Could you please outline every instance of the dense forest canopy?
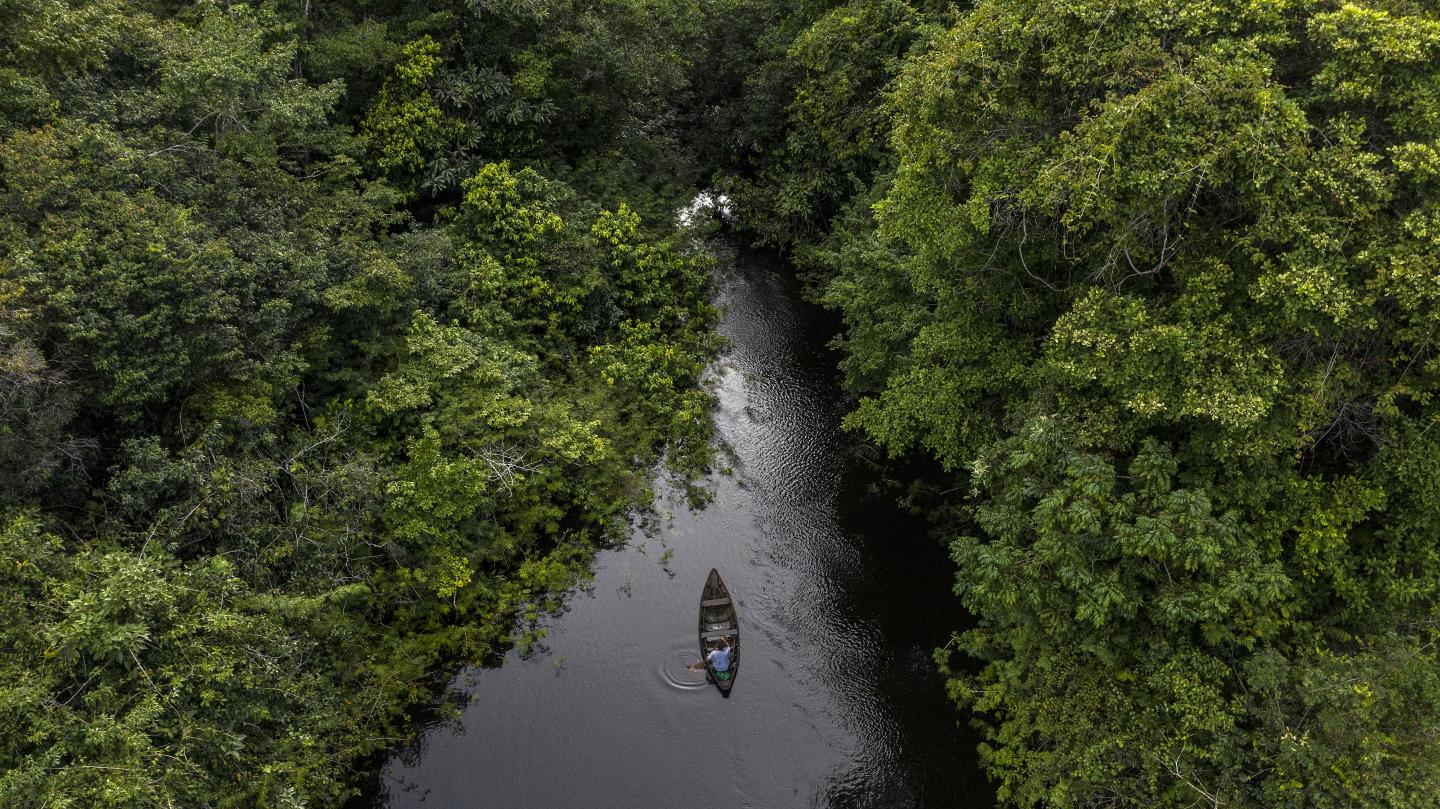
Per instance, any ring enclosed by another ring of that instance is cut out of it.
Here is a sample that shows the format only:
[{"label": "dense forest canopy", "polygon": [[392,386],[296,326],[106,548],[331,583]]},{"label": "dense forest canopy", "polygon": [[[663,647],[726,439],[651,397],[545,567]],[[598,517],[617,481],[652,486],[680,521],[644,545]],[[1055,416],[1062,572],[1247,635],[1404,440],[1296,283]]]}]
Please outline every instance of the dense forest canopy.
[{"label": "dense forest canopy", "polygon": [[671,199],[685,190],[671,123],[687,82],[679,50],[693,33],[694,10],[671,3],[549,4],[14,2],[0,5],[0,507],[0,592],[4,616],[0,684],[0,806],[335,806],[353,791],[367,761],[406,738],[411,708],[428,702],[451,660],[483,660],[509,644],[513,627],[583,575],[595,547],[622,535],[661,457],[683,477],[707,464],[710,429],[698,376],[713,349],[706,258],[669,233]]},{"label": "dense forest canopy", "polygon": [[[915,499],[935,514],[958,566],[957,590],[978,623],[955,644],[969,660],[943,653],[954,697],[988,726],[982,757],[1006,803],[1024,806],[1423,806],[1440,794],[1440,548],[1437,327],[1440,323],[1440,5],[1423,2],[989,2],[941,10],[870,0],[810,13],[789,42],[770,46],[792,89],[768,149],[733,156],[727,182],[761,237],[790,248],[804,262],[818,298],[844,314],[843,373],[859,399],[847,422],[897,456],[924,455],[944,469]],[[749,104],[766,112],[765,91],[755,86]]]},{"label": "dense forest canopy", "polygon": [[987,727],[982,759],[1006,806],[1431,806],[1440,786],[1440,403],[1440,5],[1426,0],[1327,2],[756,0],[145,2],[141,0],[0,0],[0,644],[0,806],[338,806],[383,752],[403,743],[452,664],[489,659],[584,573],[596,549],[621,537],[663,466],[683,480],[707,468],[712,438],[701,372],[716,349],[706,255],[674,225],[675,206],[706,184],[726,193],[741,230],[792,255],[817,300],[841,313],[840,371],[856,399],[847,425],[923,474],[909,492],[951,548],[971,627],[938,657],[958,707]]}]

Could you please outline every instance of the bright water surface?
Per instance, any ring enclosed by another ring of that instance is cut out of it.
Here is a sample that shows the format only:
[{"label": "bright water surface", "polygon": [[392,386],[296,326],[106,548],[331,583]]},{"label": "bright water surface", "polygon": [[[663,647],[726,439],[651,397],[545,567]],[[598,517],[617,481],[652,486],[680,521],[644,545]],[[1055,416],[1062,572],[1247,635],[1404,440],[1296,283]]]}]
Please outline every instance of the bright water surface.
[{"label": "bright water surface", "polygon": [[[573,597],[568,612],[551,620],[545,651],[524,661],[512,650],[501,668],[464,672],[454,684],[476,698],[458,721],[435,726],[385,768],[378,805],[392,809],[724,809],[735,807],[858,809],[941,809],[992,806],[992,793],[977,770],[974,735],[947,702],[930,656],[964,617],[950,590],[952,563],[920,525],[897,511],[838,424],[842,411],[824,315],[800,301],[797,290],[772,260],[745,253],[721,260],[719,301],[726,311],[720,328],[732,346],[716,367],[719,431],[736,453],[732,476],[715,476],[716,500],[698,514],[673,501],[659,531],[599,557],[593,586]],[[695,620],[700,590],[710,568],[719,568],[739,606],[742,659],[733,695],[728,699],[686,667],[699,659]]]}]

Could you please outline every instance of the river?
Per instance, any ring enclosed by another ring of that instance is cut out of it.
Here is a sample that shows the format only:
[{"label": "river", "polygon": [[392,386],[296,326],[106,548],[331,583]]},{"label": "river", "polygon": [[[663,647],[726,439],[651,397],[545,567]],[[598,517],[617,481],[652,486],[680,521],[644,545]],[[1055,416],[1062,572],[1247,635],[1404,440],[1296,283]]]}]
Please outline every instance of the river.
[{"label": "river", "polygon": [[[917,521],[896,509],[839,425],[842,409],[826,315],[803,302],[783,266],[761,254],[722,250],[717,296],[725,312],[720,329],[732,345],[714,367],[718,431],[734,450],[730,473],[714,475],[715,501],[696,513],[669,497],[659,527],[599,556],[592,585],[571,597],[567,611],[551,619],[543,650],[525,660],[512,650],[500,668],[462,671],[454,685],[474,698],[459,719],[434,725],[384,767],[376,806],[388,809],[655,809],[753,807],[823,807],[827,809],[939,809],[993,806],[993,794],[977,767],[974,733],[945,698],[930,656],[964,617],[950,590],[952,563]],[[695,616],[701,587],[710,568],[719,568],[739,606],[743,661],[729,700],[686,666],[699,659]]]}]

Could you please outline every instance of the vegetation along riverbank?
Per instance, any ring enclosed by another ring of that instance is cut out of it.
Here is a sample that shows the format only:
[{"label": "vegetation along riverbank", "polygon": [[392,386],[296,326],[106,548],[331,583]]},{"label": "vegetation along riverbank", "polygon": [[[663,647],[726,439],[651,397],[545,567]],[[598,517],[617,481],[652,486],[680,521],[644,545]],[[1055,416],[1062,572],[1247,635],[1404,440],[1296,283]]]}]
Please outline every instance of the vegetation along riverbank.
[{"label": "vegetation along riverbank", "polygon": [[708,260],[673,212],[702,187],[726,194],[737,229],[792,256],[814,298],[842,316],[838,371],[855,400],[846,425],[910,468],[934,465],[905,495],[951,550],[970,628],[937,656],[959,711],[986,726],[982,758],[1005,806],[1420,807],[1440,793],[1440,403],[1440,8],[1429,2],[983,0],[979,2],[689,0],[180,3],[158,0],[12,0],[0,6],[0,747],[0,806],[339,806],[381,754],[402,744],[454,664],[490,658],[585,573],[595,550],[621,537],[659,471],[688,480],[710,465],[712,429],[701,374],[716,351]]}]

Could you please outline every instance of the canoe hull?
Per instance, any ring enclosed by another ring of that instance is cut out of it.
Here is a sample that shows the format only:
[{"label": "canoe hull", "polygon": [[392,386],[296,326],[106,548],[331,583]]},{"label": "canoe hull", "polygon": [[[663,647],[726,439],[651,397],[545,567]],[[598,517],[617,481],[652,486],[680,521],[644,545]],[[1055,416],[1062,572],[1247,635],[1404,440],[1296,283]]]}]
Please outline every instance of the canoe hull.
[{"label": "canoe hull", "polygon": [[703,660],[721,636],[731,644],[731,659],[727,678],[721,679],[707,660],[706,670],[721,692],[728,695],[737,677],[741,651],[738,624],[738,612],[732,597],[717,570],[712,568],[702,591],[699,613],[699,644]]}]

